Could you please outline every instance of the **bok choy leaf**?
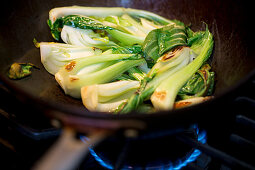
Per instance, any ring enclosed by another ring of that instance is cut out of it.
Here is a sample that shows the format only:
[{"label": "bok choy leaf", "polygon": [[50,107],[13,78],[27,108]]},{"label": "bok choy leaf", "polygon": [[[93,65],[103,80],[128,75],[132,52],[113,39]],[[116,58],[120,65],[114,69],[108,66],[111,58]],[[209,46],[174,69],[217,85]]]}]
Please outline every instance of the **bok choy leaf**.
[{"label": "bok choy leaf", "polygon": [[114,46],[118,46],[117,44],[110,40],[109,39],[107,36],[103,37],[98,34],[100,33],[96,33],[92,30],[88,29],[83,29],[75,28],[68,26],[65,25],[62,30],[61,35],[62,40],[66,43],[69,44],[88,47],[93,47],[98,48],[104,50],[106,50]]},{"label": "bok choy leaf", "polygon": [[159,29],[152,30],[148,35],[145,40],[143,45],[143,49],[146,56],[146,60],[153,60],[154,62],[155,63],[159,57],[163,55],[166,52],[178,46],[186,46],[187,44],[187,37],[185,31],[185,27],[180,25],[172,24],[170,25],[166,26]]},{"label": "bok choy leaf", "polygon": [[32,68],[40,69],[38,67],[33,64],[29,63],[13,63],[10,68],[8,72],[8,77],[11,79],[21,79],[28,76],[32,74]]},{"label": "bok choy leaf", "polygon": [[214,72],[210,72],[211,67],[210,66],[209,64],[206,64],[203,66],[194,74],[192,76],[188,81],[180,90],[178,93],[178,97],[182,99],[186,99],[196,97],[200,97],[208,95],[208,96],[212,94],[214,83],[214,76],[215,76]]},{"label": "bok choy leaf", "polygon": [[94,19],[90,18],[86,16],[74,15],[67,15],[69,16],[64,16],[60,18],[57,18],[55,22],[52,24],[51,20],[48,20],[48,24],[51,30],[51,31],[53,38],[54,38],[59,41],[60,39],[60,34],[64,25],[70,26],[75,28],[86,29],[107,29],[112,29],[111,27],[105,26],[99,22]]}]

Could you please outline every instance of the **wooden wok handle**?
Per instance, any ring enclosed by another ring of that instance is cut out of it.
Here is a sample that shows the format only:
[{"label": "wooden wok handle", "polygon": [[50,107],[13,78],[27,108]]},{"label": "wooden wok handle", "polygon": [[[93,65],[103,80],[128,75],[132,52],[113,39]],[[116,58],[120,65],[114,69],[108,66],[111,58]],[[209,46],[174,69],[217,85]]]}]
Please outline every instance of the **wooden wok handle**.
[{"label": "wooden wok handle", "polygon": [[56,143],[54,143],[52,147],[46,153],[35,165],[32,169],[33,170],[70,170],[75,169],[84,158],[87,154],[91,145],[93,145],[93,146],[104,139],[109,133],[106,131],[100,130],[102,131],[97,131],[93,132],[90,136],[88,136],[90,140],[89,139],[86,143],[79,140],[75,138],[75,134],[76,134],[73,130],[69,128],[65,128]]}]

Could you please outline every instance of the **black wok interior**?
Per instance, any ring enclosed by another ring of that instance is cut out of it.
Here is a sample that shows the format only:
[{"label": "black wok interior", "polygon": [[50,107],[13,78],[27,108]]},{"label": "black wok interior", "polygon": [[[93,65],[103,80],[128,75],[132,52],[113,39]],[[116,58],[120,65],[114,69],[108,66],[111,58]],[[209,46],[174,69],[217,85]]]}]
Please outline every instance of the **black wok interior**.
[{"label": "black wok interior", "polygon": [[[82,105],[80,100],[74,99],[65,95],[58,85],[54,78],[44,69],[40,61],[39,49],[34,46],[33,39],[36,38],[38,42],[45,41],[54,41],[50,34],[48,26],[46,22],[49,10],[56,7],[76,5],[87,6],[127,7],[151,11],[167,18],[180,20],[187,24],[191,23],[194,30],[198,30],[204,28],[203,22],[207,23],[214,36],[215,44],[212,58],[211,59],[212,68],[216,73],[216,85],[214,94],[216,97],[225,93],[234,87],[252,73],[255,67],[255,56],[252,50],[250,24],[248,10],[247,9],[249,5],[244,1],[236,1],[227,0],[223,1],[185,0],[92,0],[53,0],[49,1],[39,0],[9,0],[1,7],[0,38],[0,77],[10,89],[20,93],[24,96],[28,96],[39,101],[63,108],[69,108],[68,110],[78,111],[84,115],[89,114]],[[32,76],[16,81],[8,79],[6,75],[9,67],[14,62],[30,62],[38,66],[40,70],[34,69]]]}]

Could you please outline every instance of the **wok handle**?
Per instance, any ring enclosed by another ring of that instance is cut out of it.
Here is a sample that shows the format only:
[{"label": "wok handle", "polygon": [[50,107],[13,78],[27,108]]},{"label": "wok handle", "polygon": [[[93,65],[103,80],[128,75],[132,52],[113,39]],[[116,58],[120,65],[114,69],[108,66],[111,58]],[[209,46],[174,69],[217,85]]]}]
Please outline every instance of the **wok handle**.
[{"label": "wok handle", "polygon": [[76,134],[74,130],[68,128],[64,129],[61,135],[57,141],[52,146],[35,165],[32,169],[33,170],[71,170],[77,168],[77,167],[87,154],[91,145],[93,145],[93,146],[103,140],[109,133],[105,131],[96,131],[89,136],[87,137],[91,140],[86,141],[88,142],[83,142],[80,140],[75,138]]}]

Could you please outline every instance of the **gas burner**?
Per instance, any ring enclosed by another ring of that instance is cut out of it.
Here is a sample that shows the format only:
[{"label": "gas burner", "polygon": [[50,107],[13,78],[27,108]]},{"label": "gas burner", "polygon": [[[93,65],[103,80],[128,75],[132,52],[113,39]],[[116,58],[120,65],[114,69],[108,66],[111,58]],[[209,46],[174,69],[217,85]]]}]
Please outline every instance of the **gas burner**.
[{"label": "gas burner", "polygon": [[[180,142],[176,137],[176,136],[180,135],[188,137],[198,141],[203,144],[207,143],[206,142],[206,131],[200,131],[197,125],[194,125],[187,130],[186,130],[173,135],[172,133],[159,137],[156,135],[148,135],[140,136],[139,140],[135,139],[109,139],[100,144],[94,148],[91,146],[89,150],[91,155],[100,165],[106,169],[121,169],[125,170],[134,169],[146,169],[155,170],[159,169],[176,170],[180,169],[184,167],[188,164],[195,161],[202,153],[197,149],[192,148]],[[84,143],[91,139],[84,136],[80,136],[80,138]]]}]

